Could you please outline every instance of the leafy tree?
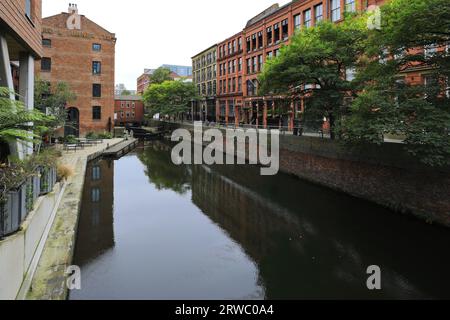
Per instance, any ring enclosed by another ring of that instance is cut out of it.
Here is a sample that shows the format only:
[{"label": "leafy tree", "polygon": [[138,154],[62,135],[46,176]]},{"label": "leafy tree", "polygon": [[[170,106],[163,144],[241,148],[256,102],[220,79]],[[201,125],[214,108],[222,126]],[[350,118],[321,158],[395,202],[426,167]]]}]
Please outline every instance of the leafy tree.
[{"label": "leafy tree", "polygon": [[66,107],[68,103],[75,100],[76,96],[70,89],[69,85],[64,82],[59,82],[52,88],[49,82],[40,79],[36,79],[35,84],[35,108],[44,113],[52,115],[54,120],[50,125],[53,129],[64,126],[67,119],[67,111]]},{"label": "leafy tree", "polygon": [[329,120],[331,128],[331,137],[335,138],[335,128],[336,120],[341,113],[344,102],[344,97],[350,93],[352,89],[351,82],[345,79],[346,70],[355,66],[359,56],[363,55],[366,32],[364,18],[346,19],[341,25],[325,21],[312,28],[305,29],[293,36],[290,45],[281,48],[280,55],[266,63],[263,72],[260,76],[260,94],[302,95],[306,102],[305,116],[318,120],[325,116]]},{"label": "leafy tree", "polygon": [[156,69],[152,75],[150,77],[150,83],[153,84],[161,84],[166,81],[170,81],[173,80],[170,75],[171,73],[170,69],[162,67]]},{"label": "leafy tree", "polygon": [[162,115],[175,116],[185,112],[189,110],[191,101],[196,98],[196,89],[193,84],[180,81],[166,81],[160,84],[154,84],[149,87],[144,94],[143,98],[146,106],[149,110],[149,113],[153,115],[158,114]]},{"label": "leafy tree", "polygon": [[[447,0],[392,0],[381,8],[382,25],[380,30],[369,31],[366,46],[366,56],[359,61],[357,81],[361,93],[357,96],[352,106],[351,113],[344,121],[341,129],[343,138],[352,143],[382,143],[386,134],[394,134],[404,136],[405,149],[425,163],[431,165],[441,165],[450,164],[450,107],[449,92],[445,93],[450,73],[450,56],[443,46],[450,43],[450,7]],[[426,69],[426,85],[409,84],[401,78],[401,74],[411,68]]]},{"label": "leafy tree", "polygon": [[122,91],[121,95],[123,96],[127,96],[131,95],[131,92],[130,91],[125,89],[125,90]]},{"label": "leafy tree", "polygon": [[34,138],[40,138],[39,134],[46,130],[49,123],[54,121],[54,118],[46,115],[35,109],[31,110],[26,109],[20,101],[10,100],[10,93],[9,89],[0,87],[0,141],[8,143],[18,140],[29,142],[33,141]]}]

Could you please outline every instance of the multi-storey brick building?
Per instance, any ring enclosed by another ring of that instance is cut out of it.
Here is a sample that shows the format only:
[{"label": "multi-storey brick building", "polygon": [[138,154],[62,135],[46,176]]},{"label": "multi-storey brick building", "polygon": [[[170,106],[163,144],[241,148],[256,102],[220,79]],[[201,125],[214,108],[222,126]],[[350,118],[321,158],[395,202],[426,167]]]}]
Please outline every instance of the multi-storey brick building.
[{"label": "multi-storey brick building", "polygon": [[76,5],[70,5],[68,13],[63,13],[43,19],[42,42],[44,49],[44,53],[40,68],[38,70],[42,79],[51,83],[66,82],[77,97],[75,101],[71,101],[68,107],[69,118],[68,124],[65,129],[65,135],[84,135],[90,132],[98,132],[111,131],[114,124],[114,89],[115,67],[115,49],[116,39],[115,34],[111,33],[87,18],[83,15],[79,15]]},{"label": "multi-storey brick building", "polygon": [[124,126],[128,124],[140,126],[144,121],[144,104],[141,96],[137,95],[138,96],[115,96],[115,124],[118,126]]},{"label": "multi-storey brick building", "polygon": [[[42,56],[41,33],[42,15],[41,11],[42,5],[41,0],[27,0],[3,1],[0,2],[0,86],[9,88],[11,92],[10,99],[20,99],[28,109],[34,108],[34,70],[35,60],[39,60]],[[26,146],[20,143],[0,144],[0,157],[2,158],[11,153],[21,157],[27,153],[31,152],[30,145]]]},{"label": "multi-storey brick building", "polygon": [[217,49],[217,45],[210,46],[211,47],[192,57],[193,71],[193,80],[194,84],[197,88],[200,99],[193,102],[192,109],[194,120],[202,120],[215,121],[216,115],[216,103],[215,105],[217,81],[216,75]]},{"label": "multi-storey brick building", "polygon": [[[217,51],[218,58],[217,67],[217,103],[216,107],[217,121],[228,124],[249,124],[261,126],[284,126],[292,129],[294,120],[304,107],[301,99],[287,103],[283,97],[258,97],[257,92],[259,83],[257,79],[266,60],[277,55],[282,45],[287,45],[294,33],[303,28],[311,27],[321,20],[328,19],[337,23],[343,20],[345,12],[360,10],[365,10],[371,5],[382,5],[385,0],[297,0],[282,6],[275,4],[248,21],[243,31],[219,43]],[[415,77],[408,73],[408,77]]]},{"label": "multi-storey brick building", "polygon": [[216,116],[217,122],[222,122],[229,123],[234,121],[238,124],[238,117],[234,116],[242,109],[243,103],[243,87],[244,65],[244,52],[243,33],[240,32],[218,44],[217,53],[217,91]]}]

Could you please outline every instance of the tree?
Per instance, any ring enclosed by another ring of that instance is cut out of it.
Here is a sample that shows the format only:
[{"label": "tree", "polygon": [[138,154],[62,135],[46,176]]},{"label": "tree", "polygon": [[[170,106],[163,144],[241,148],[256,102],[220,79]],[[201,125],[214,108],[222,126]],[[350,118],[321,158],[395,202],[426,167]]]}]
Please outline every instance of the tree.
[{"label": "tree", "polygon": [[345,72],[357,64],[358,58],[364,51],[364,41],[366,37],[366,31],[364,19],[347,19],[339,24],[325,21],[312,28],[304,29],[293,36],[289,45],[281,48],[280,55],[273,59],[268,60],[260,77],[260,94],[301,95],[305,100],[306,104],[305,115],[319,120],[326,116],[331,126],[331,136],[334,140],[336,119],[340,116],[345,96],[351,94],[352,87],[350,82],[345,79]]},{"label": "tree", "polygon": [[162,67],[156,69],[152,75],[150,77],[150,83],[153,84],[161,84],[166,81],[170,81],[173,80],[170,75],[171,73],[170,69]]},{"label": "tree", "polygon": [[49,125],[54,129],[64,126],[67,119],[67,111],[66,107],[68,103],[75,100],[76,96],[70,89],[69,85],[64,82],[59,82],[52,88],[49,82],[40,79],[36,79],[35,84],[35,108],[42,112],[53,116],[54,121]]},{"label": "tree", "polygon": [[[447,0],[392,0],[381,8],[382,25],[380,30],[373,30],[368,33],[365,58],[359,61],[357,81],[361,93],[356,97],[349,116],[344,121],[341,129],[343,138],[352,143],[382,143],[386,134],[394,134],[403,136],[406,150],[417,157],[423,162],[430,165],[441,165],[450,164],[450,96],[448,80],[450,75],[450,56],[443,46],[450,43],[450,7]],[[423,69],[427,79],[424,85],[410,84],[401,78],[401,74],[412,68]]]},{"label": "tree", "polygon": [[127,96],[131,95],[131,92],[128,90],[126,89],[122,91],[121,96]]},{"label": "tree", "polygon": [[149,113],[153,115],[158,114],[162,115],[175,116],[185,112],[189,110],[191,101],[196,98],[196,89],[193,84],[180,81],[166,81],[160,84],[154,84],[149,87],[144,94],[143,98],[146,106],[149,110]]}]

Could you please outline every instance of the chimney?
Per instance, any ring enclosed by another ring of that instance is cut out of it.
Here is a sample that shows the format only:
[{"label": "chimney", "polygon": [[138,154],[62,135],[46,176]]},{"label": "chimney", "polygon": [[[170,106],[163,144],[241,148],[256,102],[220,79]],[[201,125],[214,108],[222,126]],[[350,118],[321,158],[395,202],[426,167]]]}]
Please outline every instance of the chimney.
[{"label": "chimney", "polygon": [[69,3],[69,7],[68,12],[70,14],[74,14],[74,13],[78,14],[78,11],[77,4]]}]

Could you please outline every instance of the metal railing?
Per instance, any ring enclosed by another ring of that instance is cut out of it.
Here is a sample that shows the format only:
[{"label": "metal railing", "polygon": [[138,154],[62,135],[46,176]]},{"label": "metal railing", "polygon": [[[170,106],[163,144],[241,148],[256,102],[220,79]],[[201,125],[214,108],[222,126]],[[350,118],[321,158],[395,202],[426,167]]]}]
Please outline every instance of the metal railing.
[{"label": "metal railing", "polygon": [[38,168],[35,175],[28,178],[17,187],[8,191],[6,201],[0,205],[0,239],[7,236],[11,235],[20,230],[21,225],[33,209],[35,203],[39,196],[46,195],[52,191],[57,179],[56,168]]},{"label": "metal railing", "polygon": [[[268,125],[242,124],[236,125],[235,123],[217,122],[209,122],[203,121],[203,126],[206,127],[224,129],[245,129],[268,130],[278,130],[281,135],[304,136],[321,138],[324,139],[330,139],[330,134],[329,130],[319,129],[315,127],[308,126],[304,125],[297,125],[292,128],[288,126],[272,125]],[[165,122],[178,124],[189,125],[193,126],[193,120],[161,120],[161,122]]]}]

